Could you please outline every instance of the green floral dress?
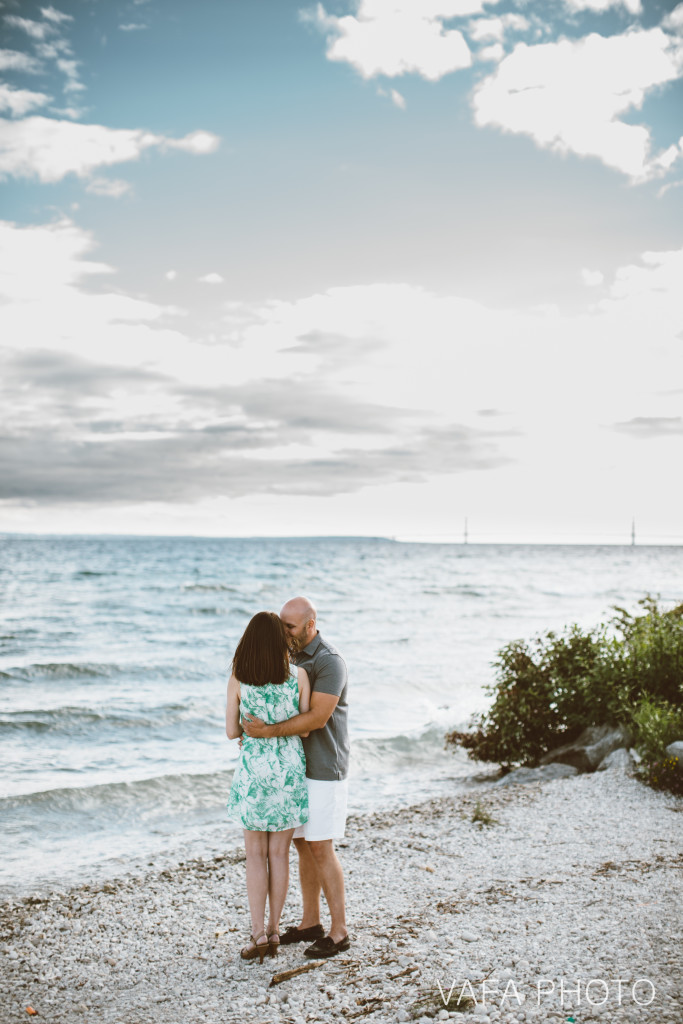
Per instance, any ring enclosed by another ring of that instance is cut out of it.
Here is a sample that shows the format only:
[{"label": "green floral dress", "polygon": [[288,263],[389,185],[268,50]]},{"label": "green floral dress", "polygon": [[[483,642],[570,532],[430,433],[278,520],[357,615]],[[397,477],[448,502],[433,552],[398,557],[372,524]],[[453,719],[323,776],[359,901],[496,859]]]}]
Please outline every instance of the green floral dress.
[{"label": "green floral dress", "polygon": [[[308,821],[308,798],[305,778],[306,766],[302,742],[299,736],[252,738],[244,734],[239,761],[235,771],[227,805],[229,817],[241,824],[244,829],[273,832],[295,827]],[[292,668],[288,679],[282,684],[249,685],[240,683],[240,714],[247,712],[269,724],[283,721],[299,713],[298,682],[296,668]]]}]

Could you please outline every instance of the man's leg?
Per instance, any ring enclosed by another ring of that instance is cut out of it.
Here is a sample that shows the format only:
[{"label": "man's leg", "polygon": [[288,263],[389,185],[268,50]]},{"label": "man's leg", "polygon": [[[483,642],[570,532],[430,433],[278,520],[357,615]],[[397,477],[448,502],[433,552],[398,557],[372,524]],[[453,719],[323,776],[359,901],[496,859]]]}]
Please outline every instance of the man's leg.
[{"label": "man's leg", "polygon": [[320,923],[320,897],[322,885],[318,873],[317,863],[310,849],[310,844],[303,838],[293,839],[299,858],[299,874],[303,905],[302,918],[299,928],[304,929],[312,927]]},{"label": "man's leg", "polygon": [[[327,902],[331,918],[330,928],[327,934],[337,943],[348,935],[345,914],[345,895],[343,871],[334,849],[333,839],[306,842],[311,861],[315,866],[315,879],[317,887],[317,905],[319,914],[319,894],[321,885]],[[300,852],[300,873],[303,869],[303,863]],[[317,923],[319,917],[311,923]],[[304,891],[302,876],[302,892]]]}]

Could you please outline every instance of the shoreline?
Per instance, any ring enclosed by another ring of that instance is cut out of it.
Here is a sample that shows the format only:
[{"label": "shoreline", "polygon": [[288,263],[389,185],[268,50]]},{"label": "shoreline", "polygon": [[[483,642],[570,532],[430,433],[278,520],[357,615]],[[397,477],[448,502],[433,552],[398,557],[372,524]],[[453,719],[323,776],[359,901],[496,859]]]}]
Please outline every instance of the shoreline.
[{"label": "shoreline", "polygon": [[[199,1024],[251,1020],[264,1024],[297,1024],[368,1018],[375,1024],[420,1019],[419,1003],[428,995],[438,1020],[559,1023],[565,1020],[678,1024],[683,1020],[683,800],[651,790],[618,768],[566,779],[498,787],[494,783],[379,814],[350,816],[345,839],[337,844],[346,879],[350,951],[270,988],[272,975],[307,963],[301,944],[282,948],[277,958],[260,964],[240,961],[239,950],[249,935],[243,851],[196,859],[139,875],[3,902],[0,906],[0,1024],[26,1020],[29,1005],[50,1024],[74,1024],[88,1020],[111,1024]],[[297,856],[292,851],[289,893],[281,928],[299,920]],[[453,1012],[460,994],[475,997],[477,1012]]]}]

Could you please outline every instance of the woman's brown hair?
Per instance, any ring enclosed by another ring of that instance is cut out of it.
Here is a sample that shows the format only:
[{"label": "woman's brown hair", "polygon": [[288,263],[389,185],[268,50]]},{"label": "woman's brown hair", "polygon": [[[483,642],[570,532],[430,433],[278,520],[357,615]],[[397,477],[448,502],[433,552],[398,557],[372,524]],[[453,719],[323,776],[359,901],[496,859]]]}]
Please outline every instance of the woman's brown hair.
[{"label": "woman's brown hair", "polygon": [[270,683],[282,685],[290,674],[288,650],[285,628],[280,619],[275,613],[264,611],[253,616],[237,646],[232,664],[233,674],[239,682],[249,685],[261,686]]}]

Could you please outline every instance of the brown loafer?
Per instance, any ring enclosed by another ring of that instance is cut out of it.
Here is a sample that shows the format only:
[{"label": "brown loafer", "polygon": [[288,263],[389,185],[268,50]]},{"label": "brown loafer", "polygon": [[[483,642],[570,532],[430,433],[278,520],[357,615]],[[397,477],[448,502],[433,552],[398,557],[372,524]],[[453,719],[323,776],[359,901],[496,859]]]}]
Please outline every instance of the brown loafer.
[{"label": "brown loafer", "polygon": [[304,955],[309,958],[326,958],[331,957],[342,951],[347,950],[350,946],[350,940],[348,935],[336,942],[328,935],[317,939],[311,946],[304,950]]},{"label": "brown loafer", "polygon": [[280,945],[297,943],[303,941],[312,941],[324,936],[324,929],[321,924],[317,924],[303,930],[294,926],[288,928],[284,933],[280,935]]}]

